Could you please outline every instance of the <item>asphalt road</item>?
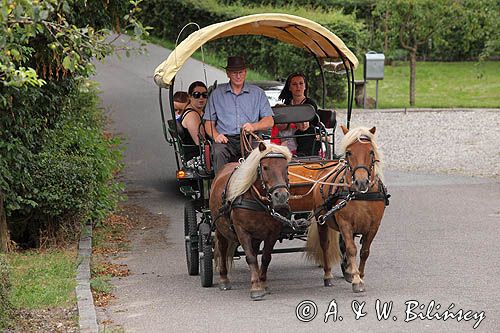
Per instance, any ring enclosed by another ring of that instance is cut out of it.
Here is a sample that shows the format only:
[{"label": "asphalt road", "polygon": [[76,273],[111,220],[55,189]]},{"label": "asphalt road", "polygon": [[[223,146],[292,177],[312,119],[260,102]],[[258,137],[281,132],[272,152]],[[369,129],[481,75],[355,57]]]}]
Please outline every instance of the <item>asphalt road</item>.
[{"label": "asphalt road", "polygon": [[[183,204],[185,200],[178,192],[175,181],[175,159],[171,147],[164,141],[158,106],[158,89],[151,80],[154,69],[168,54],[167,50],[151,45],[148,54],[121,59],[111,59],[105,64],[99,64],[95,79],[101,83],[103,105],[113,120],[111,127],[126,138],[125,177],[131,201],[142,205],[153,213],[164,215],[169,222],[150,229],[134,231],[131,250],[118,260],[128,265],[132,273],[130,277],[114,280],[117,299],[106,312],[99,314],[101,321],[111,319],[114,325],[120,325],[128,332],[175,332],[326,331],[414,332],[473,331],[474,324],[478,325],[476,331],[491,332],[500,330],[500,284],[497,280],[500,272],[498,237],[500,233],[500,185],[497,180],[438,175],[412,174],[385,169],[387,184],[392,197],[367,263],[365,280],[367,292],[353,295],[350,284],[343,281],[339,267],[334,272],[336,277],[333,288],[322,287],[322,269],[304,261],[300,253],[273,255],[268,276],[272,293],[262,302],[252,302],[249,298],[249,272],[244,260],[236,261],[231,276],[234,290],[222,292],[217,287],[201,288],[199,277],[188,276],[185,261],[183,233]],[[185,90],[191,81],[203,78],[202,64],[190,60],[177,79]],[[308,323],[296,318],[296,307],[305,299],[314,302],[317,309],[316,316]],[[377,320],[376,302],[392,304],[392,311],[387,319]],[[225,73],[207,68],[208,82],[225,80]],[[447,309],[454,314],[462,314],[460,321],[452,318],[437,320],[437,314],[443,315]],[[356,319],[353,307],[362,310],[366,315]],[[436,302],[430,319],[426,314],[431,302]],[[328,307],[338,312],[324,320]],[[423,308],[411,309],[416,303]]]}]

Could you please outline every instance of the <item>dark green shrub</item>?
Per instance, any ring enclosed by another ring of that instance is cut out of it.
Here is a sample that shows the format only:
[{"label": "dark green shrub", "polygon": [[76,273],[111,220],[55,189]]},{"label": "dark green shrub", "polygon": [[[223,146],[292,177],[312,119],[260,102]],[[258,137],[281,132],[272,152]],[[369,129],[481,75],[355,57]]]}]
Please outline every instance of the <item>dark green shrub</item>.
[{"label": "dark green shrub", "polygon": [[6,329],[9,323],[9,319],[11,314],[10,291],[9,267],[8,266],[5,257],[0,253],[0,330]]},{"label": "dark green shrub", "polygon": [[119,168],[120,152],[117,148],[118,141],[103,135],[104,118],[97,106],[98,97],[95,90],[86,84],[79,84],[67,78],[67,82],[49,83],[38,89],[32,89],[33,94],[14,94],[10,106],[12,112],[0,113],[0,156],[0,185],[6,196],[5,206],[13,240],[27,246],[39,245],[38,236],[49,228],[49,236],[53,236],[59,229],[74,230],[77,222],[89,220],[97,221],[105,216],[117,203],[120,186],[113,181],[113,175]]}]

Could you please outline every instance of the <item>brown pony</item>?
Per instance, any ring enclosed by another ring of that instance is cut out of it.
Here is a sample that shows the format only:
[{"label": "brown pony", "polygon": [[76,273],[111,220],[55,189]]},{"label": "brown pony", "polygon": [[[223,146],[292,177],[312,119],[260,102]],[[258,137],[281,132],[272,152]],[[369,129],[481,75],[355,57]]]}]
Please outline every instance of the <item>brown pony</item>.
[{"label": "brown pony", "polygon": [[[266,284],[268,266],[271,260],[271,252],[283,228],[283,223],[272,217],[271,213],[278,212],[286,216],[289,212],[288,200],[289,196],[287,170],[288,163],[291,159],[291,154],[288,148],[272,144],[268,145],[260,143],[258,149],[253,150],[242,164],[234,163],[226,164],[217,174],[212,184],[209,205],[213,220],[216,225],[214,258],[220,274],[219,289],[224,290],[232,289],[228,277],[228,265],[232,261],[234,252],[239,243],[243,247],[251,273],[251,298],[255,300],[263,299],[267,291]],[[262,240],[264,243],[261,266],[259,270],[257,256]]]},{"label": "brown pony", "polygon": [[[381,156],[375,141],[375,127],[370,129],[361,127],[350,130],[341,125],[344,135],[341,145],[341,150],[345,157],[334,169],[326,169],[317,176],[321,178],[326,174],[331,174],[323,180],[322,185],[315,188],[313,192],[313,204],[317,222],[312,224],[309,230],[306,249],[308,258],[323,266],[324,270],[324,286],[332,286],[333,276],[331,272],[332,265],[339,261],[340,253],[337,230],[341,233],[345,246],[345,257],[342,266],[345,279],[352,284],[353,292],[364,292],[364,270],[366,261],[369,255],[370,246],[378,230],[389,197],[382,182]],[[362,235],[359,270],[356,261],[357,249],[354,241],[355,235]]]}]

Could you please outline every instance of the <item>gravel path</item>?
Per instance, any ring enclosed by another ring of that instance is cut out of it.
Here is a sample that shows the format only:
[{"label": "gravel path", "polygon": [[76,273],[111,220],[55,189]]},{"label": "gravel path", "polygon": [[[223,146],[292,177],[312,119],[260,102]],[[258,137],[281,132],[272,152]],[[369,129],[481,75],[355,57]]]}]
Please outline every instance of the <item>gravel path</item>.
[{"label": "gravel path", "polygon": [[[474,110],[448,110],[428,111],[414,110],[406,112],[399,110],[386,110],[382,111],[368,110],[354,110],[351,119],[351,129],[358,126],[377,127],[377,142],[384,155],[385,168],[390,170],[453,174],[500,179],[500,109],[476,109]],[[337,120],[339,124],[345,123],[346,118],[345,111],[338,111]],[[340,142],[342,134],[340,128],[336,134],[336,142]]]}]

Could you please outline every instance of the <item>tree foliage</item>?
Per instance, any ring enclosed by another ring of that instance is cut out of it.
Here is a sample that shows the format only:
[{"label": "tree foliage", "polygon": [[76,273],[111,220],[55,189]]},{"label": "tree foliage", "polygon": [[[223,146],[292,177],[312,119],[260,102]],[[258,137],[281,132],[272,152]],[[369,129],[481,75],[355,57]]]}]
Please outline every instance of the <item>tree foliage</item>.
[{"label": "tree foliage", "polygon": [[385,37],[385,46],[393,49],[396,47],[404,49],[409,54],[410,62],[410,105],[415,106],[415,92],[416,66],[417,54],[419,47],[426,44],[433,35],[441,33],[450,27],[454,19],[452,15],[458,5],[458,1],[454,0],[444,0],[440,1],[428,0],[387,0],[378,2],[374,12],[382,18]]},{"label": "tree foliage", "polygon": [[128,32],[135,41],[147,34],[148,29],[136,18],[140,10],[139,6],[142,0],[108,0],[0,0],[0,189],[5,195],[5,206],[11,234],[16,241],[20,239],[37,243],[36,239],[47,226],[57,227],[87,219],[97,220],[114,206],[118,186],[112,181],[113,173],[119,168],[119,153],[116,149],[116,141],[102,134],[104,123],[97,104],[97,92],[87,78],[94,73],[93,59],[101,59],[118,50],[130,51],[132,47],[114,42],[120,39],[119,32]]},{"label": "tree foliage", "polygon": [[[21,87],[25,85],[36,86],[41,86],[48,80],[70,76],[74,77],[79,76],[87,77],[95,70],[90,60],[94,58],[101,59],[113,52],[115,48],[108,38],[112,29],[118,29],[125,24],[121,29],[127,30],[131,29],[138,38],[148,31],[135,17],[140,11],[139,5],[142,0],[130,1],[131,7],[126,14],[125,1],[111,1],[107,2],[92,0],[88,1],[80,0],[1,0],[0,19],[0,84],[4,86]],[[1,101],[4,107],[7,102],[3,93]],[[95,15],[96,12],[105,13],[100,15]]]}]

